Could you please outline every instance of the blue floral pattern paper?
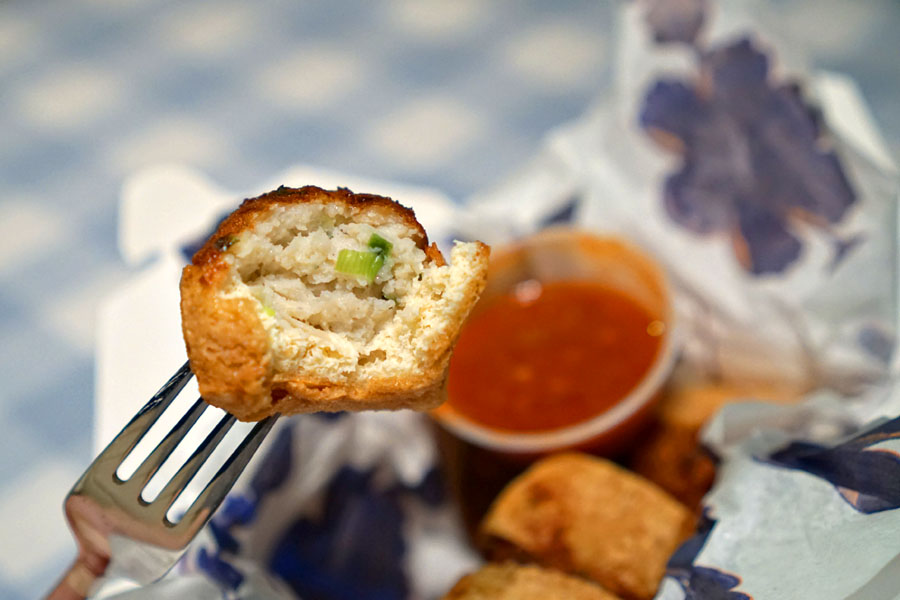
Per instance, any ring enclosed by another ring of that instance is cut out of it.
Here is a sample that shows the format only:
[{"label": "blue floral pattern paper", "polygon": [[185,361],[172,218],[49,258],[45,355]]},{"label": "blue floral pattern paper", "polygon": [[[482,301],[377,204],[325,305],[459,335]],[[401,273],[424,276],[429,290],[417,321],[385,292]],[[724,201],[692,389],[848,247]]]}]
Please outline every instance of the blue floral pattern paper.
[{"label": "blue floral pattern paper", "polygon": [[698,524],[696,533],[685,542],[681,546],[670,559],[667,566],[667,576],[677,582],[684,592],[685,600],[750,600],[750,597],[735,589],[740,585],[740,578],[735,575],[712,568],[695,564],[696,557],[702,549],[715,526],[715,521],[703,514]]},{"label": "blue floral pattern paper", "polygon": [[900,508],[900,454],[886,445],[890,442],[900,439],[900,417],[856,435],[846,441],[831,447],[803,441],[795,441],[770,455],[769,459],[773,464],[803,471],[828,481],[848,504],[863,514],[868,514]]},{"label": "blue floral pattern paper", "polygon": [[396,413],[341,414],[328,416],[310,415],[281,420],[239,483],[210,522],[202,539],[195,543],[171,575],[159,583],[123,596],[133,600],[156,597],[178,579],[196,595],[212,589],[225,598],[300,598],[330,600],[436,598],[479,562],[467,542],[445,491],[430,428],[423,416],[407,411]]},{"label": "blue floral pattern paper", "polygon": [[802,87],[798,83],[773,80],[769,55],[749,36],[707,49],[691,46],[697,55],[698,71],[692,81],[660,78],[646,94],[640,114],[640,124],[659,144],[683,157],[680,168],[665,179],[662,196],[667,215],[677,224],[699,235],[720,234],[730,236],[739,264],[754,275],[781,273],[801,257],[802,243],[795,230],[806,222],[834,240],[833,269],[862,238],[853,236],[843,240],[832,228],[840,224],[857,199],[836,153],[831,149],[818,112],[804,100]]},{"label": "blue floral pattern paper", "polygon": [[678,292],[677,308],[687,360],[712,377],[777,382],[803,390],[825,385],[853,394],[886,378],[897,329],[895,257],[897,253],[897,171],[881,167],[880,141],[842,123],[869,122],[851,82],[836,74],[803,71],[804,58],[770,26],[778,21],[776,9],[764,1],[645,0],[626,4],[621,13],[613,90],[601,96],[585,116],[550,133],[544,149],[522,173],[496,188],[473,198],[466,222],[473,235],[499,242],[526,233],[576,198],[573,214],[577,224],[595,231],[626,235],[662,260]]}]

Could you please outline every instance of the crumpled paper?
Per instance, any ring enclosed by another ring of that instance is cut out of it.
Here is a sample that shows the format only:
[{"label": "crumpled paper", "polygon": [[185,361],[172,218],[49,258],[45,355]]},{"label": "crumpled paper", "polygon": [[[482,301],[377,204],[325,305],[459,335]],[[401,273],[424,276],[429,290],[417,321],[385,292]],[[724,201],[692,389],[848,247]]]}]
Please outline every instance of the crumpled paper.
[{"label": "crumpled paper", "polygon": [[[896,171],[850,79],[831,73],[782,72],[789,64],[803,63],[795,49],[782,50],[759,24],[770,8],[767,2],[747,1],[723,3],[660,0],[632,3],[621,12],[615,84],[583,117],[550,133],[543,151],[518,175],[474,199],[463,230],[489,241],[503,241],[529,232],[562,215],[571,214],[575,223],[590,230],[627,235],[663,262],[679,292],[676,301],[688,360],[725,379],[778,380],[805,390],[823,385],[854,393],[885,376],[896,330]],[[646,11],[661,4],[705,8],[707,22],[693,43],[656,43]],[[752,108],[737,106],[739,99],[755,95]]]},{"label": "crumpled paper", "polygon": [[[728,406],[705,428],[703,442],[720,460],[716,486],[704,500],[705,513],[697,534],[672,559],[658,598],[750,598],[833,599],[894,598],[900,588],[900,542],[890,533],[900,526],[900,426],[894,346],[897,329],[897,173],[851,81],[837,74],[805,72],[803,55],[781,37],[767,2],[658,1],[635,2],[622,10],[616,85],[580,119],[551,133],[541,154],[517,176],[477,198],[465,216],[471,229],[486,237],[504,223],[496,239],[512,239],[565,215],[585,229],[628,236],[664,263],[674,286],[682,341],[682,366],[725,382],[778,384],[808,393],[801,405],[788,407],[749,402]],[[515,219],[503,218],[512,203],[528,208]]]},{"label": "crumpled paper", "polygon": [[[698,532],[673,557],[657,598],[857,600],[900,597],[900,511],[900,406],[894,348],[897,331],[897,172],[851,80],[833,73],[811,73],[801,52],[780,30],[769,3],[753,1],[642,0],[622,6],[614,85],[579,119],[550,133],[543,148],[525,169],[458,208],[439,193],[303,168],[283,174],[269,187],[310,183],[381,192],[412,205],[434,239],[445,245],[456,236],[499,244],[557,222],[627,237],[655,256],[666,268],[675,290],[683,367],[724,382],[779,384],[807,394],[795,407],[749,402],[729,405],[704,428],[703,441],[720,459],[717,483],[706,499]],[[171,575],[151,588],[116,593],[118,598],[293,598],[436,598],[480,560],[466,544],[450,502],[443,494],[430,425],[419,414],[387,413],[304,417],[281,421],[211,524]],[[123,197],[122,253],[137,264],[156,254],[156,263],[108,303],[101,318],[97,443],[109,438],[183,359],[172,288],[191,246],[238,197],[181,168],[146,170],[131,180]],[[176,237],[162,241],[148,238],[142,225],[161,215],[157,199],[202,199]],[[133,354],[142,351],[123,325],[138,316],[163,337],[155,348],[172,348],[164,360]],[[138,406],[122,406],[125,380]],[[143,367],[128,379],[128,364]]]}]

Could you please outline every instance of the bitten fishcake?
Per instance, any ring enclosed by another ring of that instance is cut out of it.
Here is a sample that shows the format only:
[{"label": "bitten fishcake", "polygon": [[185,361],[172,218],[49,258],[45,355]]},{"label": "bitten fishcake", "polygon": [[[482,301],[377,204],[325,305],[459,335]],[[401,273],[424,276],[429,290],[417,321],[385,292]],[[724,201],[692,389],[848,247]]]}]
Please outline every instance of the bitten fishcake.
[{"label": "bitten fishcake", "polygon": [[246,201],[225,219],[181,274],[181,306],[183,331],[190,363],[204,399],[243,420],[258,420],[274,413],[411,408],[423,411],[443,402],[450,355],[462,324],[484,287],[490,249],[480,242],[455,243],[449,266],[410,210],[385,197],[311,187],[285,188]]}]

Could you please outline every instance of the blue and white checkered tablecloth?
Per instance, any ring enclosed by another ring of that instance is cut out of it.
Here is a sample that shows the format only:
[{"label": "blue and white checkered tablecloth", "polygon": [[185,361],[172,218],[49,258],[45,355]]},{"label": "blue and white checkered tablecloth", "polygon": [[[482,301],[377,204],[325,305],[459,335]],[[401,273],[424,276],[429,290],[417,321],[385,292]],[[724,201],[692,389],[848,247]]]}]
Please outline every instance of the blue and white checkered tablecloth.
[{"label": "blue and white checkered tablecloth", "polygon": [[[190,0],[82,0],[31,2],[13,0],[0,5],[0,373],[0,599],[32,598],[46,590],[75,551],[61,512],[61,499],[91,458],[95,314],[100,300],[132,274],[116,249],[117,202],[123,180],[140,167],[167,161],[196,167],[228,189],[251,190],[294,163],[314,164],[366,176],[433,186],[461,200],[524,164],[549,128],[576,117],[608,83],[615,6],[594,0],[546,2],[404,1],[291,3]],[[890,0],[845,3],[839,0],[774,0],[796,40],[810,47],[819,65],[846,72],[857,79],[895,155],[900,149],[900,35],[900,6]]]}]

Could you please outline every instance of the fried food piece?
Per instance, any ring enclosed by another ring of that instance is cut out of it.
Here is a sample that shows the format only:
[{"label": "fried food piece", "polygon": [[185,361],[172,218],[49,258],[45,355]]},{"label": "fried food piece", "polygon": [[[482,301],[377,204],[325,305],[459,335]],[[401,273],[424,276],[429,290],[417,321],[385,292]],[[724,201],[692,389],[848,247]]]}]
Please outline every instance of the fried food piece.
[{"label": "fried food piece", "polygon": [[668,558],[693,528],[694,519],[690,511],[652,483],[606,460],[578,453],[562,453],[542,459],[509,484],[497,499],[482,524],[481,533],[487,555],[495,560],[510,559],[530,560],[574,574],[588,577],[619,596],[632,600],[652,598],[663,575]]},{"label": "fried food piece", "polygon": [[641,445],[633,452],[629,465],[633,470],[657,484],[693,510],[698,510],[703,497],[710,488],[715,478],[715,465],[711,457],[700,445],[699,434],[704,424],[720,409],[728,403],[749,398],[774,402],[789,402],[796,398],[796,393],[786,389],[712,384],[682,383],[666,391],[660,402],[657,412],[658,423]]},{"label": "fried food piece", "polygon": [[700,445],[695,431],[684,430],[674,427],[659,426],[651,431],[647,439],[633,452],[629,466],[632,470],[658,485],[692,510],[698,511],[702,500],[714,482],[716,469],[713,459]]},{"label": "fried food piece", "polygon": [[184,336],[191,365],[204,399],[243,420],[258,420],[274,413],[411,408],[421,410],[437,407],[445,398],[445,380],[451,352],[462,324],[485,285],[489,248],[480,242],[455,244],[449,266],[417,220],[413,212],[388,198],[309,186],[298,189],[283,188],[243,203],[218,228],[183,271],[181,283],[181,310]]},{"label": "fried food piece", "polygon": [[618,598],[594,583],[553,570],[531,565],[527,566],[509,562],[501,564],[487,564],[476,572],[465,576],[453,587],[443,600],[618,600]]},{"label": "fried food piece", "polygon": [[780,404],[789,404],[798,400],[804,391],[785,385],[763,385],[751,383],[735,383],[731,384],[713,383],[682,382],[667,391],[661,400],[657,411],[659,419],[664,426],[699,432],[703,425],[728,403],[746,400],[754,400]]}]

